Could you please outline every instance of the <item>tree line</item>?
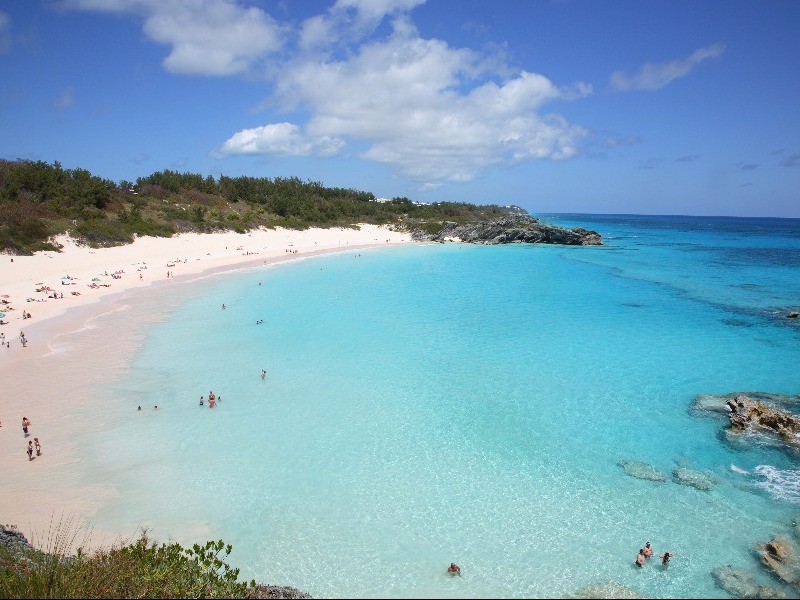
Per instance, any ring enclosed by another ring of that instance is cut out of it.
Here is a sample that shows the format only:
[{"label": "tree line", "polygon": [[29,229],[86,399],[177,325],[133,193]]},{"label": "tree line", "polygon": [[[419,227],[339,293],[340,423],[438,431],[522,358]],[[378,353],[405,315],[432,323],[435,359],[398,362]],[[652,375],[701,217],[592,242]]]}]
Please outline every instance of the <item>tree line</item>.
[{"label": "tree line", "polygon": [[404,197],[378,202],[373,193],[350,188],[328,187],[317,181],[304,181],[296,177],[215,177],[165,170],[156,172],[132,182],[123,180],[118,183],[93,175],[86,168],[66,169],[58,162],[0,160],[0,251],[21,254],[56,248],[52,241],[53,236],[66,233],[92,246],[107,246],[131,243],[135,235],[168,236],[187,231],[202,232],[233,230],[243,233],[258,227],[304,229],[310,227],[339,227],[365,223],[394,226],[405,230],[446,221],[465,222],[482,220],[503,214],[507,210],[496,205],[478,205],[456,202],[421,204]]}]

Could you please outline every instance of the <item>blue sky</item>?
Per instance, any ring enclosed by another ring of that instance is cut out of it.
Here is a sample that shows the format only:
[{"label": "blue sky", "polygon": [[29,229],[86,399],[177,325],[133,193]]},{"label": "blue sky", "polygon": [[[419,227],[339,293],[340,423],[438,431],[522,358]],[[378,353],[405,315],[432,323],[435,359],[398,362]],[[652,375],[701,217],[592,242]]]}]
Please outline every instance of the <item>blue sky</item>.
[{"label": "blue sky", "polygon": [[572,212],[800,217],[800,2],[731,0],[327,0],[0,0],[0,158],[54,161],[118,182],[166,169],[216,176],[297,177],[333,186],[370,191],[379,197],[405,196],[420,201],[457,201],[521,205],[532,213]]}]

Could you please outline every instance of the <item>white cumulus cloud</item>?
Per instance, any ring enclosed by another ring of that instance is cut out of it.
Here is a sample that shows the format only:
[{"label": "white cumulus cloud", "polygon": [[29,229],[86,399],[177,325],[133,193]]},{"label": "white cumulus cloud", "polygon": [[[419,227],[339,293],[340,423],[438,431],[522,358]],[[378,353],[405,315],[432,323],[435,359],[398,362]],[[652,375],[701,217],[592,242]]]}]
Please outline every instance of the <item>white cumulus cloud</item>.
[{"label": "white cumulus cloud", "polygon": [[646,63],[636,74],[629,76],[619,71],[612,74],[611,79],[611,87],[617,91],[627,91],[636,90],[651,91],[661,89],[676,79],[686,76],[698,65],[707,59],[719,57],[724,53],[726,46],[721,42],[708,47],[699,49],[686,58],[658,64]]},{"label": "white cumulus cloud", "polygon": [[324,47],[344,39],[360,39],[369,34],[388,16],[403,15],[419,5],[424,4],[426,0],[339,0],[325,13],[311,17],[302,24],[300,34],[300,47],[307,49]]},{"label": "white cumulus cloud", "polygon": [[243,6],[234,0],[65,0],[64,5],[69,8],[135,15],[143,19],[143,32],[153,41],[170,47],[170,52],[162,63],[167,70],[181,74],[220,76],[247,73],[268,55],[279,50],[283,44],[284,29],[268,14],[259,8]]},{"label": "white cumulus cloud", "polygon": [[[291,122],[284,118],[269,118],[263,125],[234,131],[212,155],[220,158],[239,155],[308,156],[334,156],[348,146],[359,149],[361,158],[382,163],[399,175],[435,187],[446,181],[470,181],[494,165],[536,160],[562,160],[576,155],[587,130],[544,108],[548,103],[572,101],[591,95],[592,86],[581,82],[561,87],[542,74],[510,68],[502,55],[455,47],[442,40],[422,38],[411,20],[411,12],[426,0],[336,0],[329,9],[295,26],[280,23],[264,11],[240,0],[62,0],[70,8],[136,16],[142,20],[144,33],[152,40],[171,48],[163,63],[170,72],[197,75],[250,75],[269,60],[269,69],[262,70],[271,91],[262,105],[298,116]],[[373,35],[388,19],[392,33],[379,39]]]},{"label": "white cumulus cloud", "polygon": [[299,126],[286,122],[242,130],[235,134],[225,142],[216,154],[220,156],[261,154],[282,156],[293,155],[304,155],[331,156],[337,154],[344,145],[344,141],[327,136],[319,136],[315,137],[304,134]]},{"label": "white cumulus cloud", "polygon": [[[485,57],[469,49],[453,48],[441,40],[420,38],[404,19],[389,39],[361,44],[357,52],[342,60],[321,61],[315,56],[299,56],[281,72],[276,81],[276,99],[285,110],[305,109],[310,115],[303,131],[310,144],[319,139],[353,139],[368,144],[361,157],[385,164],[401,176],[422,182],[469,181],[493,165],[541,159],[561,160],[575,155],[586,130],[554,114],[540,114],[542,106],[557,99],[568,100],[591,94],[591,87],[583,83],[561,89],[544,76],[526,71],[499,81],[490,80]],[[253,146],[249,137],[240,131],[225,142],[217,154],[228,155]],[[291,145],[278,147],[280,153],[287,153],[287,148],[298,148],[298,154],[307,153],[306,146],[295,136]],[[274,152],[269,145],[260,147],[265,154]],[[303,135],[300,128],[291,129],[292,136]]]}]

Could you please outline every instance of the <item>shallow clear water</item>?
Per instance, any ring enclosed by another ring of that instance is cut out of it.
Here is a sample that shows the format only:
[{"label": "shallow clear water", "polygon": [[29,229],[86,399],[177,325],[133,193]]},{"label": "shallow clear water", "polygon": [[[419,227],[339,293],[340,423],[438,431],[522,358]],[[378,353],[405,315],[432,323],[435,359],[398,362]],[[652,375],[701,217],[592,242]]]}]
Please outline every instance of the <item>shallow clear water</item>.
[{"label": "shallow clear water", "polygon": [[[726,597],[710,577],[712,569],[727,564],[755,571],[763,583],[777,584],[762,572],[753,546],[787,530],[800,505],[800,476],[792,456],[766,447],[729,446],[720,435],[724,421],[690,412],[696,394],[757,390],[797,394],[800,327],[782,316],[800,302],[800,221],[568,215],[547,215],[545,221],[597,230],[606,238],[604,247],[430,245],[357,251],[221,275],[143,295],[130,310],[107,317],[107,325],[159,311],[167,319],[148,328],[128,371],[90,394],[107,402],[111,418],[102,432],[86,431],[81,478],[116,484],[119,498],[95,516],[97,525],[124,529],[141,522],[159,538],[191,543],[221,538],[235,546],[230,562],[256,581],[298,587],[316,597],[560,597],[611,578],[648,597]],[[721,481],[711,492],[628,477],[618,464],[621,459],[645,461],[669,475],[679,465],[713,472]],[[670,568],[633,566],[637,551],[649,539],[657,552],[675,552]],[[222,399],[215,410],[197,404],[211,389]],[[463,567],[461,579],[443,574],[451,560]]]}]

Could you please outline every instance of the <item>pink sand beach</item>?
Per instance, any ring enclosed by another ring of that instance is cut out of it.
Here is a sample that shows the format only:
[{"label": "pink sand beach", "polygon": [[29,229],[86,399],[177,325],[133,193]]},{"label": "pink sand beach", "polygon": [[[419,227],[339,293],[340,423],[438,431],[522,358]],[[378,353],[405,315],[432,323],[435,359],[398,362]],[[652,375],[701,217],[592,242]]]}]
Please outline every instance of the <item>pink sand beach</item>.
[{"label": "pink sand beach", "polygon": [[[4,325],[0,325],[0,371],[4,392],[0,400],[0,471],[3,475],[3,492],[0,496],[0,518],[4,524],[14,525],[36,545],[45,546],[52,541],[52,530],[67,527],[85,532],[76,542],[83,546],[106,545],[137,532],[103,532],[93,528],[92,515],[99,507],[114,501],[115,491],[111,486],[86,488],[71,476],[81,463],[73,441],[76,433],[103,422],[102,405],[93,406],[76,391],[114,376],[136,349],[136,331],[147,323],[130,323],[130,331],[104,331],[101,316],[136,301],[138,289],[145,294],[157,294],[162,285],[178,285],[213,273],[307,257],[315,254],[410,243],[410,235],[371,225],[362,225],[359,229],[257,230],[247,233],[182,234],[171,238],[138,238],[130,245],[101,249],[80,246],[64,235],[56,240],[63,246],[61,252],[41,252],[31,256],[0,255],[0,311]],[[25,448],[37,437],[43,452],[30,461]],[[92,344],[92,339],[127,340],[118,344]],[[29,437],[23,436],[22,417],[30,419]],[[70,344],[73,334],[81,330],[81,344]]]}]

